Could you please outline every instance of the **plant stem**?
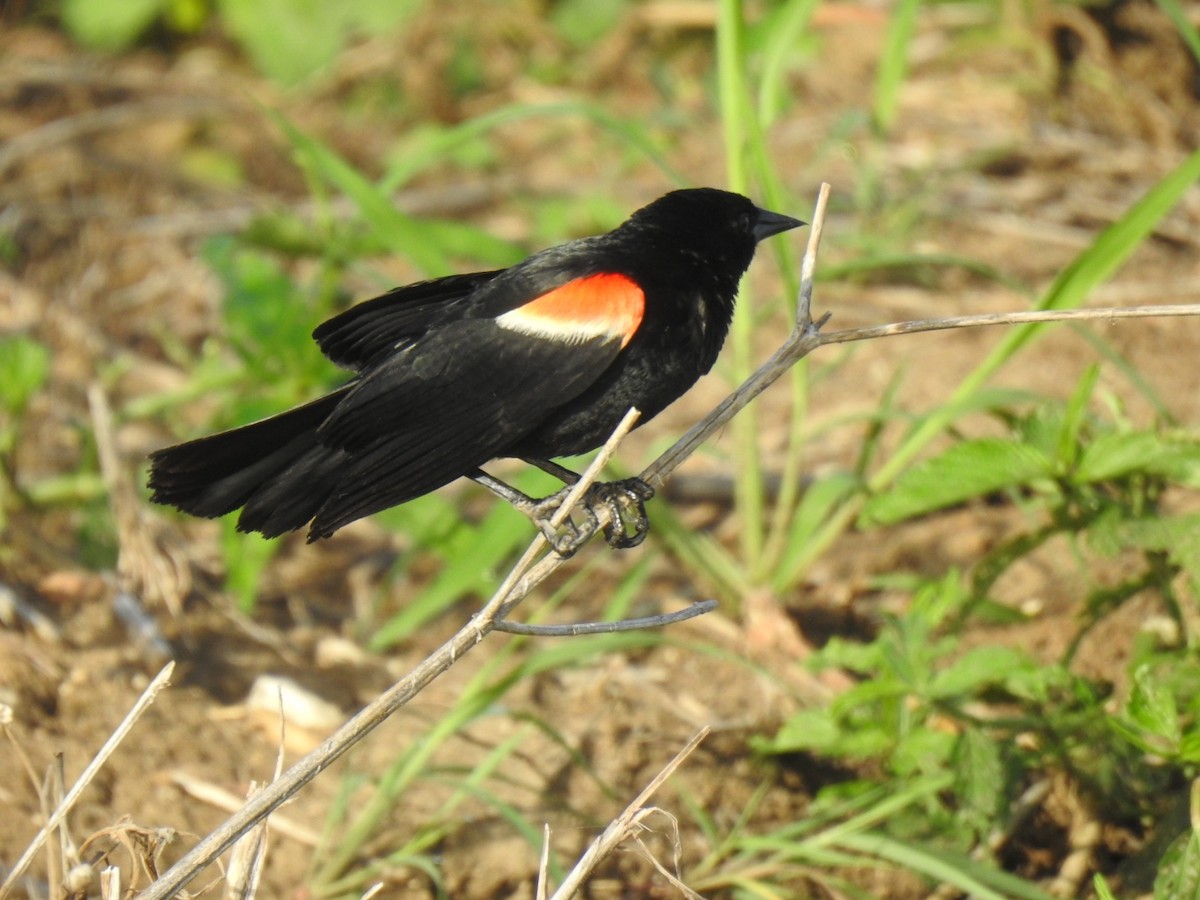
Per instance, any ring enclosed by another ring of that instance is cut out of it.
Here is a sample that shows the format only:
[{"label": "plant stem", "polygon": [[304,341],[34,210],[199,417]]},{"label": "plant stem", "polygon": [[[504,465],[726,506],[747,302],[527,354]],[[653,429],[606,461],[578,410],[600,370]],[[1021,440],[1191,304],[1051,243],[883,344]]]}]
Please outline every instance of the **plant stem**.
[{"label": "plant stem", "polygon": [[[716,38],[720,105],[726,156],[728,182],[731,189],[744,194],[748,188],[747,153],[748,119],[752,115],[744,78],[746,63],[744,45],[744,24],[741,0],[721,0]],[[763,544],[763,490],[758,439],[758,412],[750,407],[732,425],[738,456],[736,463],[735,504],[739,519],[740,551],[746,570],[755,571],[762,556]],[[738,303],[735,309],[729,340],[734,383],[742,383],[752,370],[754,318],[753,311],[744,303]]]}]

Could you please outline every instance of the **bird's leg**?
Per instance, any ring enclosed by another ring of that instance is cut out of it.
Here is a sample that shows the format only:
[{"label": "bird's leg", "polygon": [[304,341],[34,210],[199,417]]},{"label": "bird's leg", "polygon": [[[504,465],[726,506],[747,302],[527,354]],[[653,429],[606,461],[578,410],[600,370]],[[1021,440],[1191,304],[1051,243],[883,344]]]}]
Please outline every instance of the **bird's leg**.
[{"label": "bird's leg", "polygon": [[566,487],[543,498],[535,499],[481,470],[477,470],[467,475],[506,501],[525,515],[536,525],[559,555],[566,557],[573,555],[595,532],[599,525],[597,509],[604,507],[610,512],[610,522],[602,529],[607,543],[616,550],[638,546],[648,533],[649,522],[644,503],[655,495],[654,489],[641,479],[635,478],[592,484],[579,505],[585,518],[581,523],[569,517],[558,529],[551,525],[551,521],[580,475],[550,460],[529,458],[525,461],[562,480]]},{"label": "bird's leg", "polygon": [[[625,549],[638,546],[643,542],[649,529],[649,522],[644,503],[655,496],[655,489],[641,478],[630,478],[612,482],[598,482],[592,485],[584,496],[582,504],[588,512],[591,528],[586,537],[594,532],[597,519],[596,508],[603,506],[610,511],[610,522],[603,528],[607,543],[615,549]],[[576,483],[580,476],[550,459],[522,458],[527,462],[558,478],[568,485]],[[560,495],[555,493],[549,500]]]},{"label": "bird's leg", "polygon": [[476,470],[467,476],[508,502],[536,525],[556,552],[565,558],[573,555],[595,532],[598,526],[598,520],[592,508],[584,503],[583,510],[585,521],[578,523],[569,517],[562,525],[556,528],[550,522],[561,505],[570,489],[570,485],[546,497],[539,499],[533,498],[481,470]]},{"label": "bird's leg", "polygon": [[573,471],[549,459],[523,457],[522,461],[534,466],[563,482],[567,486],[573,485],[579,481],[581,476]]}]

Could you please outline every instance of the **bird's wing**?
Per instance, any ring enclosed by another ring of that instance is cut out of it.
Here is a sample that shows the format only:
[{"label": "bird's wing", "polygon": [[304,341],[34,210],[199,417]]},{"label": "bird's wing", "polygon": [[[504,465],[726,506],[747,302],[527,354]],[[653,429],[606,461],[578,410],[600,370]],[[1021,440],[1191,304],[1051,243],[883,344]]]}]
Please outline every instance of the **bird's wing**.
[{"label": "bird's wing", "polygon": [[607,369],[640,323],[645,301],[641,288],[624,276],[598,275],[574,280],[496,318],[468,319],[445,323],[364,375],[317,431],[320,443],[347,452],[349,459],[338,485],[313,522],[311,537],[321,537],[356,519],[425,494],[506,453],[516,440],[536,428],[554,410],[586,390]]},{"label": "bird's wing", "polygon": [[331,361],[343,368],[359,371],[373,364],[380,358],[420,336],[441,316],[445,315],[448,304],[468,296],[503,270],[449,276],[396,288],[381,296],[358,304],[323,323],[314,330],[313,336],[321,350]]}]

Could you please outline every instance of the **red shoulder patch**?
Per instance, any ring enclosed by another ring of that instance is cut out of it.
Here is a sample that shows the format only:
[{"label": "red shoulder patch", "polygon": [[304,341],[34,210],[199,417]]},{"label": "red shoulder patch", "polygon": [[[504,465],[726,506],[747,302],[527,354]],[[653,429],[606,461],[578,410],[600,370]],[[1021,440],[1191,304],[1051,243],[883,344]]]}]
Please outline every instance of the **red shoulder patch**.
[{"label": "red shoulder patch", "polygon": [[496,322],[502,327],[561,341],[578,342],[598,337],[619,338],[623,348],[632,338],[644,317],[645,299],[643,290],[629,277],[615,273],[600,273],[573,280],[497,318]]}]

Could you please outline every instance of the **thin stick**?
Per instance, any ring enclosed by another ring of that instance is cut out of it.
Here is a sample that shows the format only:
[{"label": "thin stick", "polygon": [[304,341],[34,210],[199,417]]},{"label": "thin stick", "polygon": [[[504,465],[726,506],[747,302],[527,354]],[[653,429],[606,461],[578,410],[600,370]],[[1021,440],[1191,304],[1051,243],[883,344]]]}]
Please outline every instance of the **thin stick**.
[{"label": "thin stick", "polygon": [[538,879],[535,894],[535,900],[547,900],[549,873],[549,853],[551,834],[550,825],[544,822],[543,829],[543,839],[539,858]]},{"label": "thin stick", "polygon": [[147,687],[121,723],[96,754],[19,859],[14,865],[0,888],[0,900],[8,896],[16,882],[23,874],[48,837],[70,811],[76,801],[117,747],[156,698],[159,692],[168,685],[174,666],[174,662],[168,662]]},{"label": "thin stick", "polygon": [[690,605],[684,609],[668,614],[641,617],[608,622],[596,622],[553,625],[535,625],[501,620],[495,623],[494,630],[515,634],[544,637],[568,637],[591,634],[611,633],[665,626],[687,620],[714,610],[718,605],[716,600],[708,599]]},{"label": "thin stick", "polygon": [[1041,310],[983,314],[915,320],[884,325],[824,333],[819,336],[819,345],[850,342],[890,336],[966,327],[1074,321],[1110,320],[1133,318],[1200,316],[1200,304],[1162,304],[1131,307],[1106,307],[1068,310]]},{"label": "thin stick", "polygon": [[590,846],[552,896],[551,900],[567,900],[577,892],[598,864],[629,835],[631,827],[635,825],[644,806],[665,780],[669,777],[709,734],[710,730],[707,726],[698,732],[652,780]]}]

